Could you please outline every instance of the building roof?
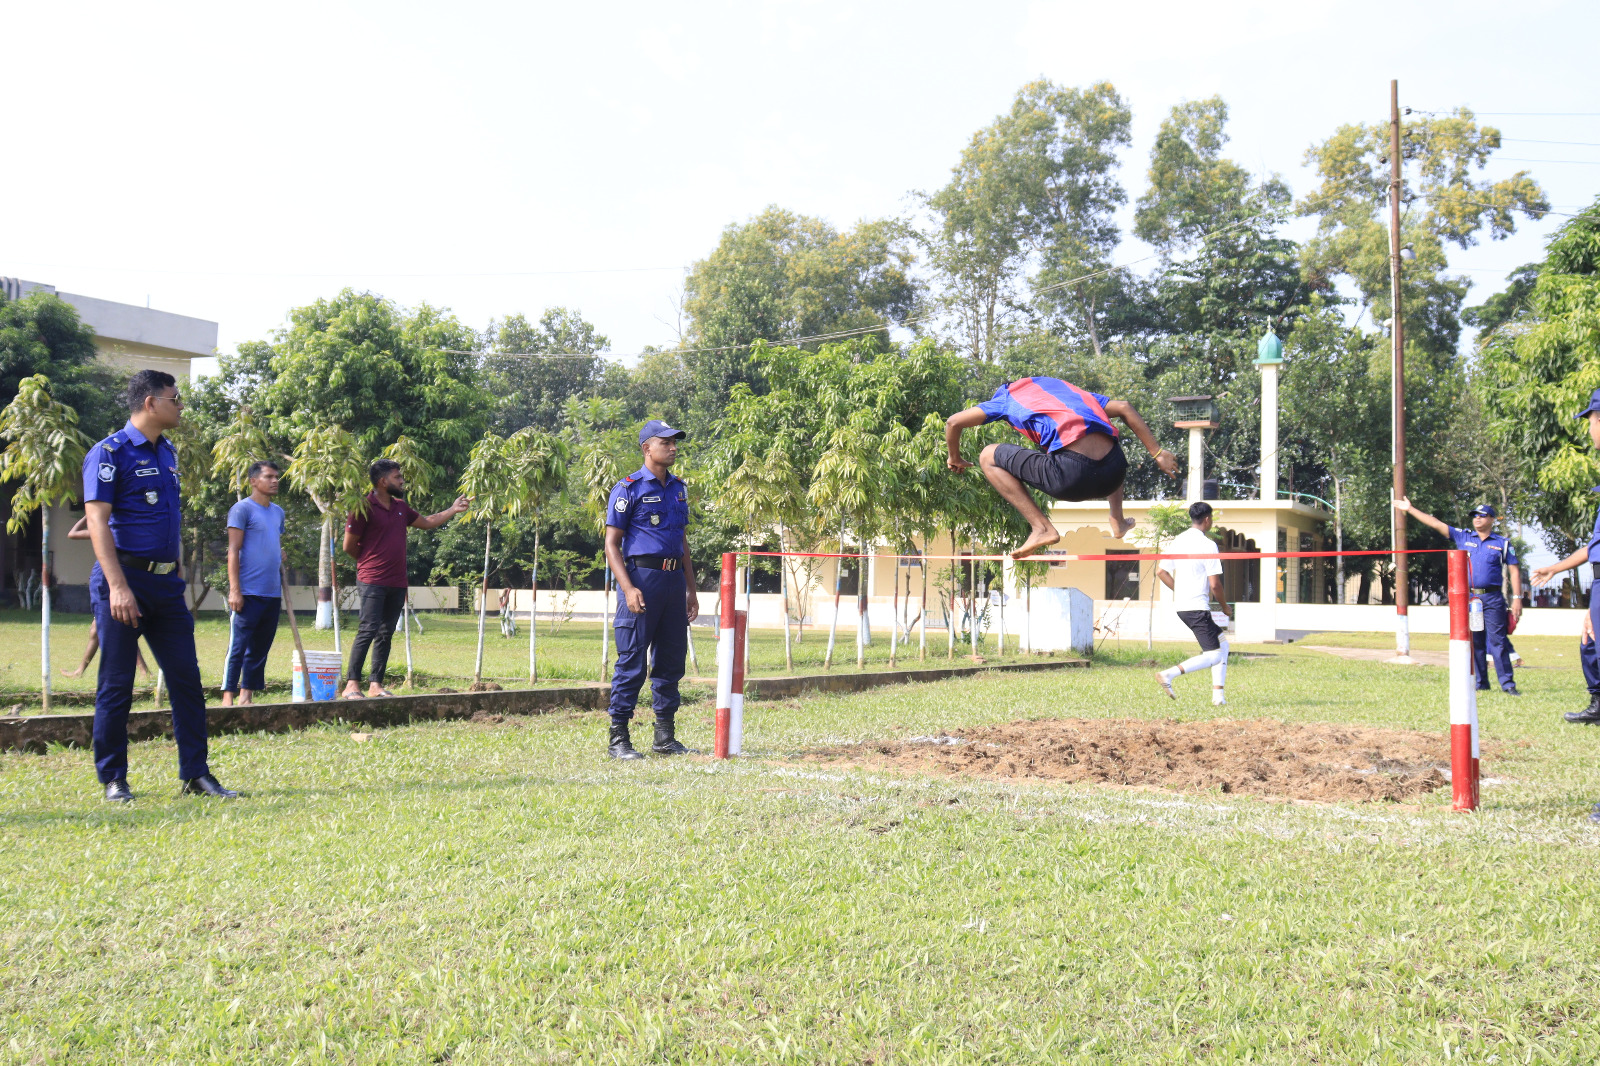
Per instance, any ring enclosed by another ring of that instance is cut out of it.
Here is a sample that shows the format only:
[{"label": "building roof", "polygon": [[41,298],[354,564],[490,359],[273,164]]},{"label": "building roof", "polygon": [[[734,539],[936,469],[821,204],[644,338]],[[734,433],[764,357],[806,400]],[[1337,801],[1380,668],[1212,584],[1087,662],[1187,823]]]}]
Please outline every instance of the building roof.
[{"label": "building roof", "polygon": [[218,336],[218,323],[173,313],[87,296],[59,291],[52,285],[15,278],[0,277],[0,291],[9,301],[33,291],[42,291],[56,295],[76,309],[82,322],[94,330],[101,346],[133,345],[145,349],[156,349],[174,356],[193,358],[215,355]]}]

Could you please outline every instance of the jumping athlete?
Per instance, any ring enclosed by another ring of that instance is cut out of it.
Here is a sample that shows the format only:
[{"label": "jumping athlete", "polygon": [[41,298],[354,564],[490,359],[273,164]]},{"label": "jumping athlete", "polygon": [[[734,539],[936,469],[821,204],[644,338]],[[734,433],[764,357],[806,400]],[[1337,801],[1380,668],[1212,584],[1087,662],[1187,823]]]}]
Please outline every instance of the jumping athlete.
[{"label": "jumping athlete", "polygon": [[1059,378],[1029,377],[1000,386],[988,401],[953,415],[946,421],[947,466],[958,473],[972,466],[960,456],[960,441],[963,431],[1004,418],[1035,445],[1035,450],[1007,442],[985,446],[978,461],[987,480],[1028,522],[1031,533],[1023,545],[1010,554],[1019,560],[1061,540],[1060,535],[1027,490],[1030,486],[1058,500],[1074,501],[1107,498],[1113,534],[1120,539],[1136,523],[1122,515],[1123,485],[1128,464],[1111,417],[1123,419],[1167,476],[1177,476],[1177,457],[1158,446],[1146,423],[1127,401],[1092,393]]},{"label": "jumping athlete", "polygon": [[[1179,665],[1157,673],[1158,682],[1169,697],[1177,698],[1171,683],[1179,676],[1210,667],[1213,681],[1213,705],[1225,705],[1225,683],[1229,646],[1223,627],[1231,616],[1231,610],[1225,602],[1220,559],[1162,559],[1158,578],[1173,591],[1178,617],[1191,629],[1203,651]],[[1218,555],[1218,547],[1209,534],[1213,521],[1213,509],[1207,502],[1192,503],[1189,509],[1192,527],[1172,540],[1166,550],[1175,555]],[[1213,599],[1221,604],[1223,617],[1220,622],[1210,606]]]}]

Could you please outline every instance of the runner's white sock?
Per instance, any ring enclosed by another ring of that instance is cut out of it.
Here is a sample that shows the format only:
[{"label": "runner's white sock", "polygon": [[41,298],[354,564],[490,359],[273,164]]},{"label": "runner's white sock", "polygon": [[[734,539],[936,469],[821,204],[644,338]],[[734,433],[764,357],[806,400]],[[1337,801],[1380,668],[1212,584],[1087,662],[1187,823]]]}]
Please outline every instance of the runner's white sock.
[{"label": "runner's white sock", "polygon": [[1224,688],[1227,669],[1228,658],[1230,650],[1228,640],[1222,639],[1219,650],[1221,658],[1219,662],[1211,668],[1214,688],[1219,689]]}]

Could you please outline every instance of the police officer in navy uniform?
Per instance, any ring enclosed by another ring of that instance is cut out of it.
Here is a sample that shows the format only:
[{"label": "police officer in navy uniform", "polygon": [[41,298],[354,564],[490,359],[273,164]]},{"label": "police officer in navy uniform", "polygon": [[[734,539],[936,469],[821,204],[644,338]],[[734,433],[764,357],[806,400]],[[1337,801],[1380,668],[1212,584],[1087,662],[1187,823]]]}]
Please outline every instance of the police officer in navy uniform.
[{"label": "police officer in navy uniform", "polygon": [[612,758],[629,760],[644,758],[632,746],[629,727],[647,670],[652,683],[655,722],[653,753],[664,755],[692,753],[675,738],[675,716],[680,703],[679,684],[684,672],[688,626],[698,615],[698,600],[685,532],[688,520],[687,487],[669,471],[677,458],[678,442],[687,435],[659,420],[648,420],[639,433],[644,466],[615,485],[608,500],[604,553],[620,594],[614,624],[617,654],[609,705],[610,719],[609,753]]},{"label": "police officer in navy uniform", "polygon": [[1472,599],[1481,601],[1484,628],[1473,632],[1478,678],[1477,689],[1488,690],[1486,671],[1482,667],[1486,650],[1493,663],[1502,690],[1509,695],[1520,695],[1515,684],[1510,658],[1508,637],[1508,605],[1502,591],[1503,575],[1509,574],[1511,597],[1509,617],[1519,619],[1522,608],[1520,567],[1513,548],[1505,537],[1492,531],[1498,513],[1492,505],[1482,503],[1472,511],[1472,531],[1451,526],[1412,506],[1407,498],[1395,502],[1396,509],[1408,512],[1452,541],[1454,547],[1468,552],[1470,571],[1469,584]]},{"label": "police officer in navy uniform", "polygon": [[131,415],[125,426],[87,451],[83,466],[83,499],[96,560],[91,573],[91,593],[101,647],[93,736],[94,763],[107,801],[128,802],[134,798],[127,782],[127,721],[131,705],[138,637],[143,636],[164,672],[171,700],[173,731],[179,752],[179,772],[183,793],[231,799],[239,794],[220,785],[208,766],[206,714],[194,639],[194,619],[185,601],[185,586],[180,567],[180,485],[176,447],[163,434],[179,425],[183,406],[172,374],[144,369],[133,376],[124,395]]},{"label": "police officer in navy uniform", "polygon": [[[1588,616],[1580,641],[1580,660],[1591,696],[1590,705],[1586,710],[1565,714],[1566,721],[1581,724],[1600,724],[1600,651],[1595,644],[1600,631],[1600,586],[1591,585]],[[1600,581],[1600,511],[1598,509],[1590,541],[1580,544],[1570,556],[1558,563],[1535,570],[1531,576],[1535,588],[1547,584],[1556,574],[1588,565],[1596,581]],[[1590,441],[1596,449],[1600,449],[1600,388],[1592,393],[1589,404],[1575,416],[1586,420]],[[1589,817],[1591,822],[1600,823],[1600,802]],[[1600,494],[1600,486],[1595,486],[1593,491]]]}]

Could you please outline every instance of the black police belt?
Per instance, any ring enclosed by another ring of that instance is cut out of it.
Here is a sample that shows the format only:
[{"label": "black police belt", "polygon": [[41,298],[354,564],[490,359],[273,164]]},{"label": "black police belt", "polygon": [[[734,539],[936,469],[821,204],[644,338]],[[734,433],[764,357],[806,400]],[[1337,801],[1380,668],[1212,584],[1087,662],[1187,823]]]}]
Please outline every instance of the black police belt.
[{"label": "black police belt", "polygon": [[678,556],[648,555],[634,555],[626,557],[626,562],[630,565],[650,569],[665,571],[678,571],[682,569],[682,559]]},{"label": "black police belt", "polygon": [[1492,593],[1500,593],[1502,590],[1500,586],[1493,587],[1471,587],[1470,592],[1477,595]]},{"label": "black police belt", "polygon": [[124,569],[132,569],[147,572],[158,575],[165,575],[173,573],[177,568],[179,564],[175,562],[159,562],[135,556],[118,551],[117,556],[118,560]]}]

